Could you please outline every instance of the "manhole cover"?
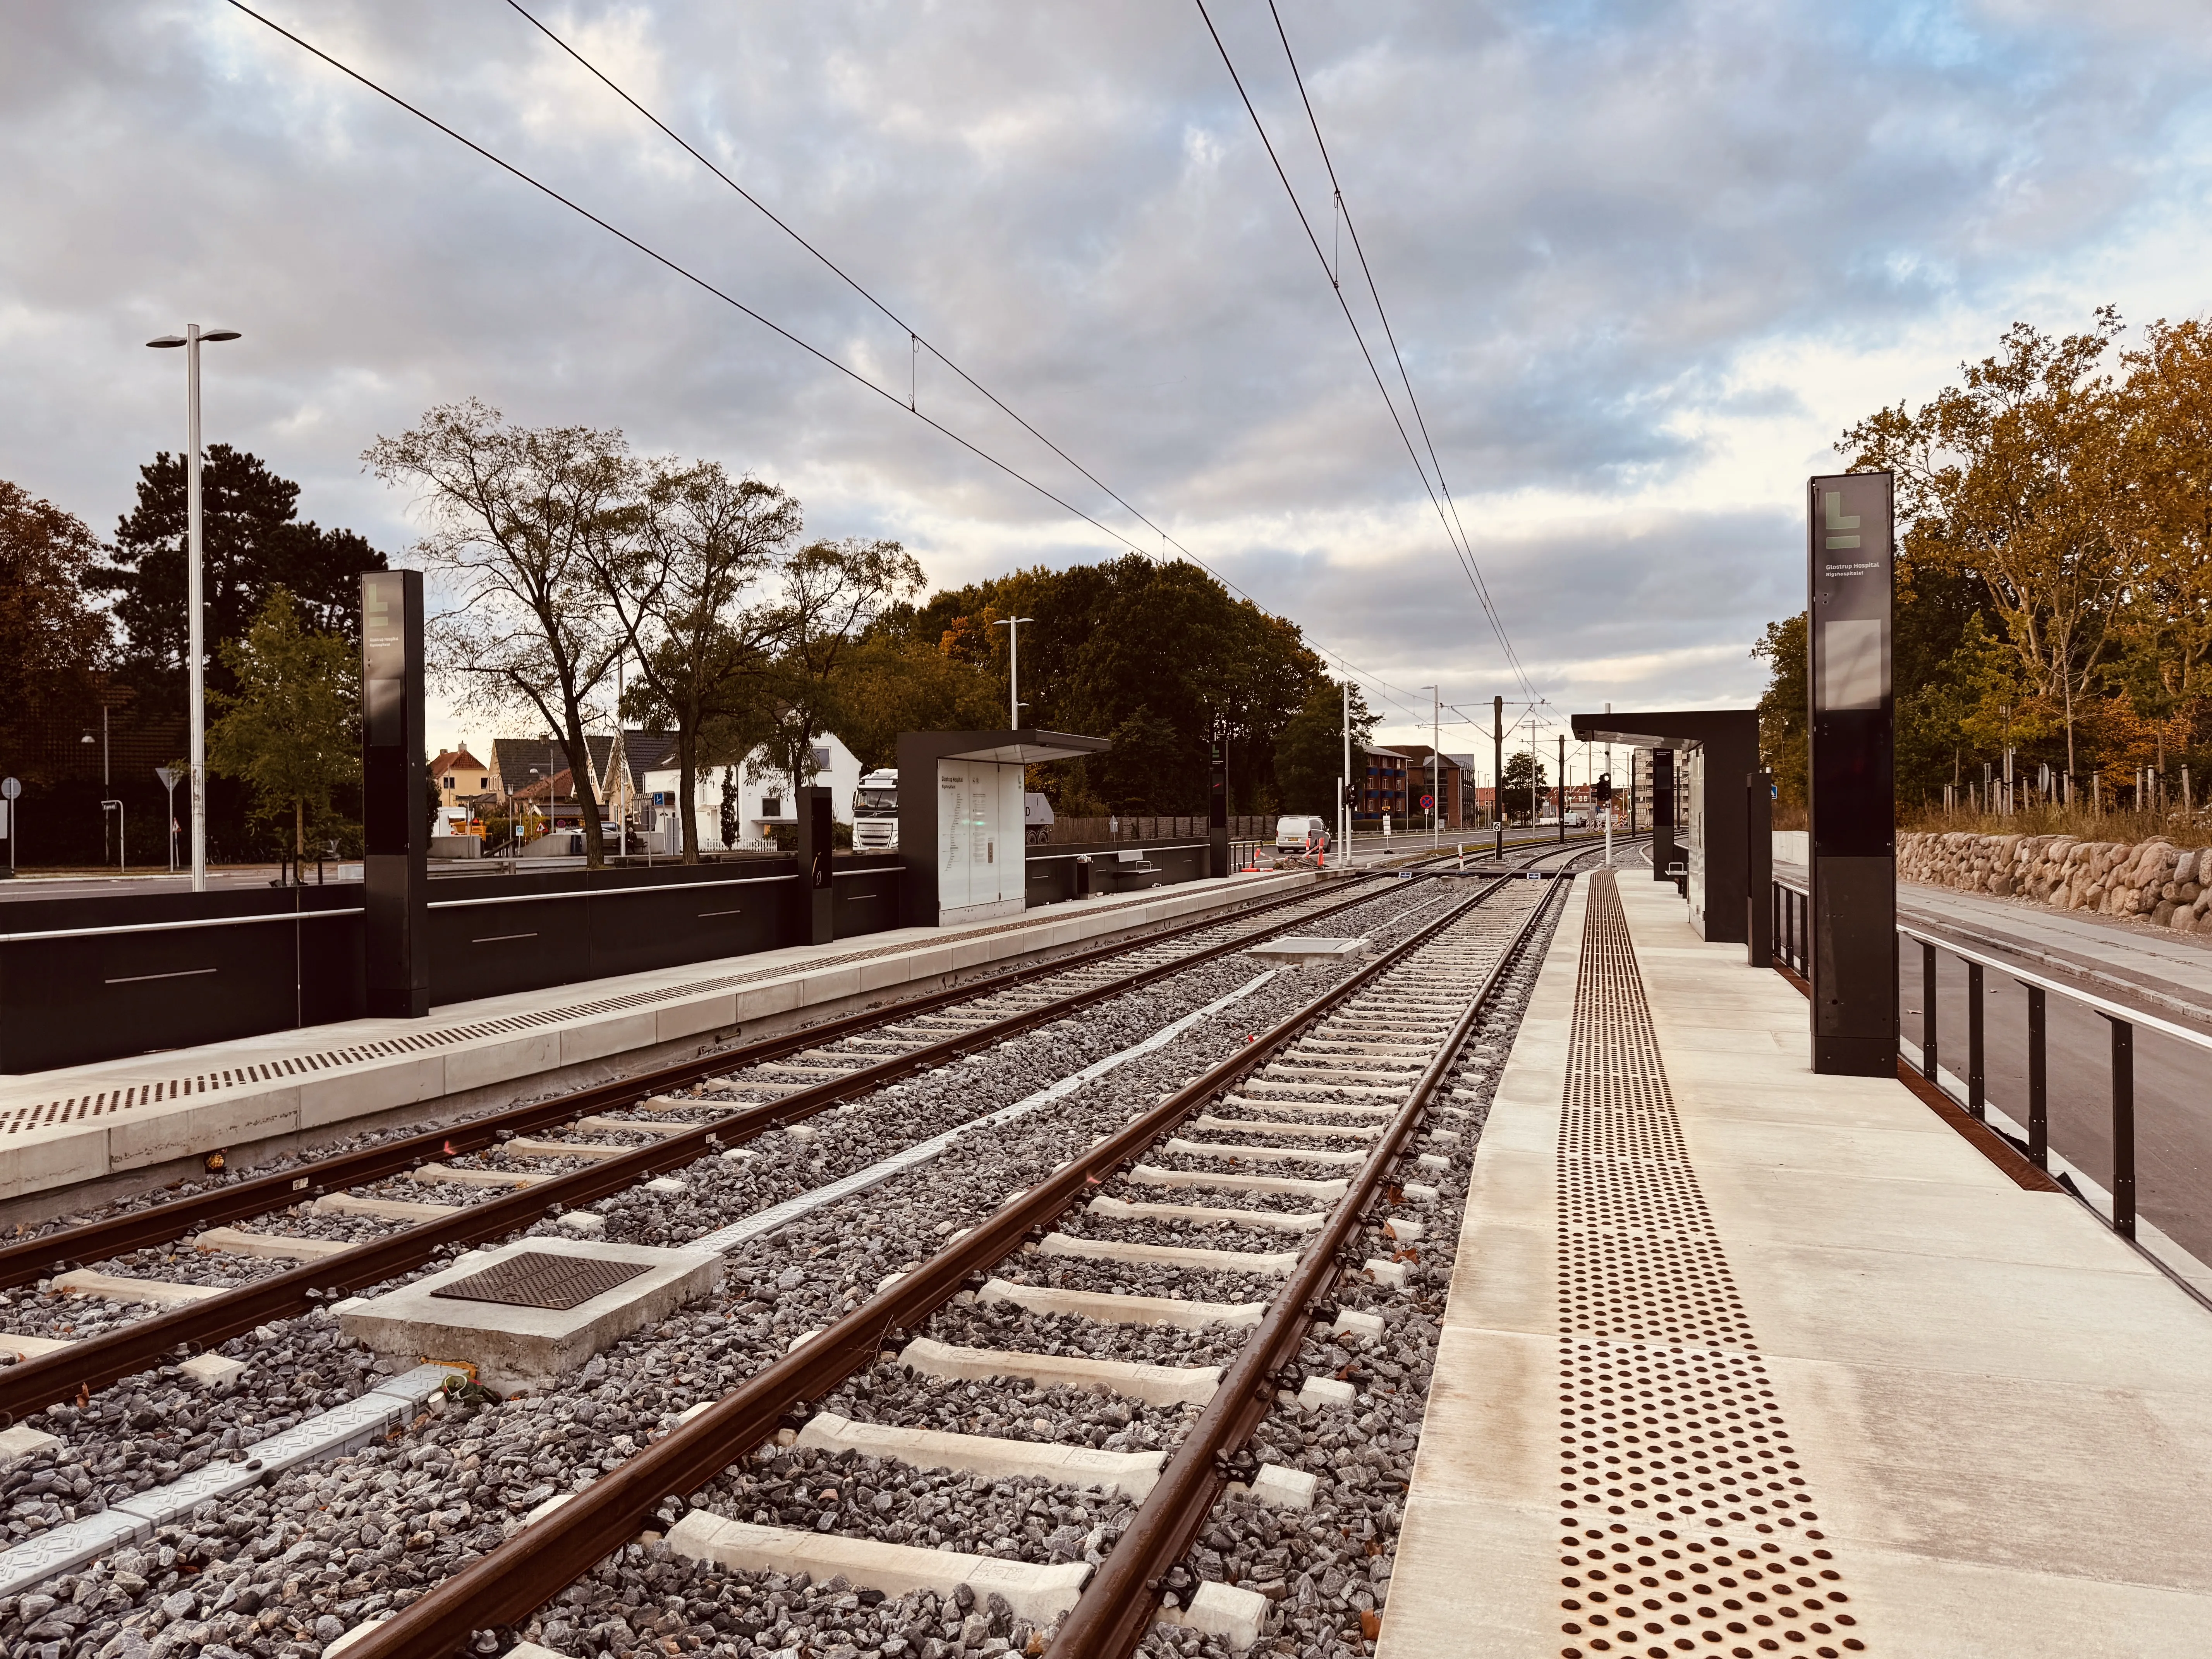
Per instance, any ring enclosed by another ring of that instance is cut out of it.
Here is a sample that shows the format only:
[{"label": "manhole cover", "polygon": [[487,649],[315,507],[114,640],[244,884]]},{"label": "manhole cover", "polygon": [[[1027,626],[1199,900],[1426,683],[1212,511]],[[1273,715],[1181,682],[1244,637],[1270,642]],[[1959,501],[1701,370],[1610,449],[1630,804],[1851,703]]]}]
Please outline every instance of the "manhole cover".
[{"label": "manhole cover", "polygon": [[526,1251],[429,1292],[433,1297],[561,1310],[572,1309],[650,1270],[648,1264]]}]

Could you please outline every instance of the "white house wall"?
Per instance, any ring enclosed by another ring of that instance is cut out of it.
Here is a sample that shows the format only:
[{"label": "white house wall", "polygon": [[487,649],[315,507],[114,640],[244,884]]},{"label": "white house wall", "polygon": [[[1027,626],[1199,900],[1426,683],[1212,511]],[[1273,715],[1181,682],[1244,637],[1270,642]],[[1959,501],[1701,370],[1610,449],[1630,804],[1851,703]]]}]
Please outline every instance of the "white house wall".
[{"label": "white house wall", "polygon": [[[769,845],[768,825],[797,823],[796,806],[788,781],[756,780],[749,775],[763,757],[757,752],[733,768],[733,791],[738,804],[738,842],[726,845],[722,838],[721,817],[726,768],[702,768],[695,784],[695,809],[701,850],[763,849]],[[849,825],[853,820],[853,802],[862,771],[855,755],[832,734],[815,738],[813,748],[828,750],[829,766],[808,781],[831,788],[835,821]],[[645,773],[646,799],[665,799],[671,805],[653,808],[673,823],[672,805],[678,798],[679,771],[673,767]],[[763,813],[763,801],[780,797],[781,814],[772,818]]]}]

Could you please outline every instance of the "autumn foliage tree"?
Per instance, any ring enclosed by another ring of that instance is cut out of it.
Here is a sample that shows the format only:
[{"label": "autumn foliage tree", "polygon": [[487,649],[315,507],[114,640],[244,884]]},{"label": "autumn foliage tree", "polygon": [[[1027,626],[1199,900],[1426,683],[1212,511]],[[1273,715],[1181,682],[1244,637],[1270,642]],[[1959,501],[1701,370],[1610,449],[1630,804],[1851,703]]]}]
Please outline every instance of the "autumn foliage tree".
[{"label": "autumn foliage tree", "polygon": [[96,562],[100,543],[82,520],[0,479],[0,665],[5,665],[7,687],[0,695],[0,770],[40,785],[52,781],[52,749],[38,741],[41,729],[54,721],[79,720],[94,704],[112,636],[106,617],[88,603],[82,579]]},{"label": "autumn foliage tree", "polygon": [[[2105,307],[2082,331],[2060,336],[2021,322],[2005,331],[1994,354],[1961,366],[1958,380],[1917,407],[1904,400],[1855,422],[1838,443],[1854,470],[1890,470],[1898,489],[1896,680],[1899,781],[1906,795],[1973,781],[2008,749],[2080,781],[2105,767],[2147,767],[2166,777],[2172,761],[2196,756],[2212,702],[2212,325],[2201,319],[2154,323],[2129,349],[2116,312]],[[1771,664],[1765,725],[1771,759],[1780,761],[1797,735],[1781,704],[1803,702],[1802,623],[1782,623],[1753,651]]]}]

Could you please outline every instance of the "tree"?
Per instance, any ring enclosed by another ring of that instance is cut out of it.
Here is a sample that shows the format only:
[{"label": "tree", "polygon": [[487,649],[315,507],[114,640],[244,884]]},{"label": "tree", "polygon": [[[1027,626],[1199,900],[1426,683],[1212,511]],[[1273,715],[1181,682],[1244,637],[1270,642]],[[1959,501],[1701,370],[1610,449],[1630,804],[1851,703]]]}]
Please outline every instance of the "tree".
[{"label": "tree", "polygon": [[1232,811],[1260,811],[1278,799],[1277,738],[1326,677],[1324,665],[1291,625],[1230,595],[1214,578],[1182,560],[1161,564],[1133,556],[1054,572],[1041,568],[933,595],[925,605],[887,612],[882,629],[912,644],[930,646],[985,677],[1005,708],[1007,629],[992,625],[1009,616],[1033,618],[1021,629],[1020,678],[1025,722],[1060,730],[1112,735],[1130,721],[1129,739],[1146,744],[1146,767],[1104,757],[1053,766],[1041,786],[1060,811],[1074,815],[1124,810],[1176,813],[1203,811],[1208,798],[1208,744],[1217,724],[1227,732]]},{"label": "tree", "polygon": [[[1274,768],[1283,811],[1318,814],[1334,821],[1343,760],[1344,693],[1340,683],[1320,679],[1309,690],[1304,702],[1274,739]],[[1351,732],[1355,744],[1365,744],[1370,738],[1376,720],[1355,686],[1351,692]]]},{"label": "tree", "polygon": [[845,674],[861,640],[890,606],[918,592],[924,579],[919,564],[896,541],[853,539],[817,542],[800,549],[785,568],[785,596],[777,621],[781,643],[769,674],[776,714],[764,748],[769,771],[789,779],[794,794],[813,774],[812,738],[839,725],[852,689]]},{"label": "tree", "polygon": [[2127,486],[2118,499],[2118,527],[2134,574],[2122,623],[2126,638],[2127,677],[2136,708],[2155,720],[2161,772],[2167,723],[2212,690],[2212,325],[2194,319],[2175,325],[2162,319],[2147,330],[2144,347],[2122,356],[2129,372],[2120,392],[2122,443],[2120,472]]},{"label": "tree", "polygon": [[992,730],[1004,713],[1003,694],[981,668],[950,653],[941,647],[880,630],[864,638],[847,657],[842,691],[830,727],[853,750],[864,772],[896,765],[896,738],[902,731]]},{"label": "tree", "polygon": [[1541,762],[1527,750],[1518,750],[1510,754],[1505,762],[1502,791],[1501,814],[1510,810],[1510,805],[1524,799],[1529,802],[1528,822],[1532,823],[1540,815],[1541,794],[1548,787],[1547,769]]},{"label": "tree", "polygon": [[210,769],[251,784],[264,817],[290,816],[290,851],[295,861],[304,855],[309,827],[328,816],[333,790],[361,775],[359,647],[341,635],[309,629],[289,592],[273,588],[242,641],[224,641],[220,653],[237,692],[210,691],[210,701],[217,716],[207,731]]},{"label": "tree", "polygon": [[1751,657],[1766,660],[1770,681],[1759,702],[1760,763],[1774,775],[1778,800],[1783,805],[1802,806],[1808,800],[1808,655],[1806,616],[1802,611],[1789,619],[1767,623],[1763,638],[1751,648]]},{"label": "tree", "polygon": [[459,604],[433,618],[428,642],[441,675],[463,688],[463,703],[491,713],[520,707],[531,709],[563,737],[581,815],[587,867],[599,868],[605,858],[600,813],[586,742],[586,721],[599,712],[593,702],[627,642],[599,580],[615,546],[637,529],[639,471],[620,432],[578,426],[535,428],[508,424],[499,410],[473,398],[428,410],[418,426],[396,438],[380,437],[363,457],[386,484],[412,486],[432,528],[415,553],[453,585]]},{"label": "tree", "polygon": [[668,461],[653,469],[629,537],[603,544],[599,580],[641,669],[633,712],[664,720],[676,731],[684,863],[699,861],[695,782],[702,739],[711,729],[766,730],[771,653],[790,622],[766,584],[803,526],[799,504],[781,489],[749,477],[734,481],[714,462],[684,466]]},{"label": "tree", "polygon": [[100,550],[91,531],[81,520],[0,479],[0,669],[7,678],[0,697],[0,770],[41,785],[52,783],[57,771],[38,735],[49,723],[76,720],[95,701],[111,640],[107,618],[85,602],[82,579]]},{"label": "tree", "polygon": [[1839,441],[1855,471],[1889,469],[1896,475],[1903,549],[1917,564],[1974,573],[1985,585],[2032,694],[2054,709],[2065,732],[2067,771],[2074,771],[2078,714],[2104,659],[2115,608],[2126,590],[2119,403],[2099,364],[2120,325],[2112,308],[2104,307],[2091,331],[2056,339],[2026,324],[2013,325],[1995,356],[1961,367],[1962,380],[1915,412],[1901,403],[1857,422]]},{"label": "tree", "polygon": [[[312,629],[358,638],[359,574],[386,568],[385,557],[356,533],[297,521],[299,485],[271,472],[258,457],[222,443],[209,447],[203,465],[204,629],[211,662],[210,684],[233,690],[217,651],[223,641],[240,639],[276,587],[286,589]],[[144,677],[156,676],[180,701],[185,640],[187,484],[184,458],[162,452],[141,469],[135,506],[118,522],[115,543],[104,562],[86,574],[86,586],[113,595],[113,614],[124,634],[124,655]]]}]

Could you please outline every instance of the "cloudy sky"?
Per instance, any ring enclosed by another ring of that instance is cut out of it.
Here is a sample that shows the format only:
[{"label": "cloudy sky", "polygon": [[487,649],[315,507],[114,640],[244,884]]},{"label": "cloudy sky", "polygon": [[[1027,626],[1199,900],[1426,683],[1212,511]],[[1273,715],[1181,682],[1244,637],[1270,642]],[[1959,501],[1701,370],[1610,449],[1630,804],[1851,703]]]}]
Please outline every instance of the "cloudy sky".
[{"label": "cloudy sky", "polygon": [[[1607,3],[1607,0],[1277,0],[1476,558],[1543,711],[1740,702],[1758,690],[1749,641],[1802,601],[1802,486],[1846,422],[1886,402],[1924,397],[2015,318],[2070,330],[2105,301],[2136,324],[2212,306],[2212,35],[2195,0]],[[1158,537],[974,392],[500,0],[264,0],[259,10],[806,341],[888,397],[824,364],[218,0],[9,1],[0,10],[0,473],[110,530],[139,462],[182,441],[182,363],[141,343],[190,319],[246,333],[208,351],[207,435],[250,448],[303,485],[303,512],[404,551],[410,504],[361,471],[360,451],[437,403],[475,395],[523,421],[619,426],[641,449],[714,458],[793,489],[817,534],[897,536],[939,583],[1112,555],[1122,545],[912,418],[909,377],[922,411],[1149,550]],[[1350,663],[1400,737],[1430,682],[1463,707],[1522,696],[1194,3],[541,4],[535,15],[1190,553]],[[1325,252],[1337,247],[1329,186],[1264,0],[1207,3]],[[446,715],[431,736],[487,735]]]}]

